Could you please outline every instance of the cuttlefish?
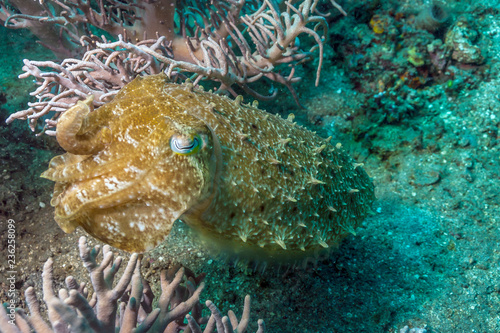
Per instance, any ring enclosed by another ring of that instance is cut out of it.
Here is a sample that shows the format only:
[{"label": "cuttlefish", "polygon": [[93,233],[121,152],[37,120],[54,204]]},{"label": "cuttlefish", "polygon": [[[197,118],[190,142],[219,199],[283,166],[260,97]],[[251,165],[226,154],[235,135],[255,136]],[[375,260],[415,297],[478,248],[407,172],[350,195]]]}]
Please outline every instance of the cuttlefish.
[{"label": "cuttlefish", "polygon": [[170,83],[164,74],[136,78],[123,88],[112,101],[93,111],[92,95],[64,112],[58,119],[56,131],[57,140],[66,153],[52,159],[48,169],[41,176],[56,182],[51,204],[55,207],[55,220],[66,233],[79,227],[105,243],[130,252],[143,252],[154,248],[168,236],[175,221],[179,219],[194,229],[207,241],[237,254],[251,253],[277,259],[292,258],[337,245],[347,234],[353,233],[369,212],[374,198],[374,187],[366,172],[344,152],[340,144],[335,144],[294,123],[292,117],[285,119],[258,109],[255,104],[243,104],[241,97],[234,100],[195,88],[189,83],[181,84]]}]

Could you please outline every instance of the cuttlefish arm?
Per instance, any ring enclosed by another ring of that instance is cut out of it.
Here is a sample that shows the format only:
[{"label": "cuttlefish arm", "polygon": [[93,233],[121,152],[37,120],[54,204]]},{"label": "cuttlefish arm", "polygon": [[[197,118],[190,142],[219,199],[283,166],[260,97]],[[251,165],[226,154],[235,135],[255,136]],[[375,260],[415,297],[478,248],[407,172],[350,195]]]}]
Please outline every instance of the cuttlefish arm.
[{"label": "cuttlefish arm", "polygon": [[[93,110],[93,104],[94,96],[90,95],[83,101],[79,101],[72,107],[62,113],[58,120],[57,125],[56,138],[61,147],[68,152],[77,155],[90,155],[95,154],[103,149],[111,140],[111,130],[106,126],[100,128],[86,129],[85,122],[88,116]],[[82,133],[82,129],[86,130]]]}]

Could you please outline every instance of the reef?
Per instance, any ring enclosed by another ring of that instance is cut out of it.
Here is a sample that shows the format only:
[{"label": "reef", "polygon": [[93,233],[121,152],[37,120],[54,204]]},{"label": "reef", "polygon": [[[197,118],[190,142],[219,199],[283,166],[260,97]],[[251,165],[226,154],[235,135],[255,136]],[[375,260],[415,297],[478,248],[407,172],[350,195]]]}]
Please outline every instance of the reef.
[{"label": "reef", "polygon": [[[263,77],[247,84],[266,95],[279,91],[274,102],[259,101],[259,108],[286,118],[293,112],[296,122],[335,142],[342,142],[343,149],[369,172],[376,187],[375,214],[342,241],[341,247],[304,269],[280,269],[274,265],[258,272],[218,260],[192,237],[192,229],[179,221],[175,223],[168,240],[144,255],[142,270],[155,294],[159,296],[160,270],[177,262],[197,272],[207,272],[202,296],[214,301],[223,313],[242,303],[246,294],[252,295],[253,331],[257,329],[256,318],[265,318],[267,328],[275,332],[447,332],[499,332],[499,219],[500,215],[499,174],[500,104],[499,99],[500,11],[492,1],[384,1],[361,0],[340,2],[348,15],[343,17],[326,1],[318,2],[317,11],[334,15],[324,17],[329,27],[327,37],[318,31],[323,43],[322,69],[318,88],[313,77],[319,63],[317,49],[311,50],[315,39],[300,35],[293,45],[314,58],[309,62],[275,64],[269,75],[280,72],[286,79],[294,68],[294,78],[302,77],[303,81],[293,86],[304,109],[299,108],[286,88]],[[0,80],[2,121],[18,110],[27,109],[29,94],[37,83],[49,85],[40,95],[62,91],[73,96],[52,100],[56,95],[32,96],[34,115],[50,105],[52,110],[36,119],[17,121],[1,128],[1,201],[4,219],[11,218],[17,222],[17,275],[12,287],[22,291],[29,286],[41,291],[41,268],[48,256],[54,259],[54,287],[59,290],[67,274],[86,282],[86,269],[76,262],[78,255],[73,246],[84,230],[65,235],[53,219],[54,209],[50,204],[53,183],[38,176],[46,169],[51,155],[63,153],[53,136],[29,134],[28,121],[37,134],[55,134],[57,116],[74,105],[76,95],[83,102],[88,95],[85,88],[102,94],[98,87],[105,87],[104,99],[94,98],[94,110],[125,83],[107,80],[113,78],[133,80],[135,71],[151,62],[144,72],[154,68],[169,68],[150,54],[163,54],[165,41],[157,48],[131,37],[106,36],[107,40],[85,39],[81,53],[71,55],[75,63],[56,61],[51,53],[40,46],[28,31],[1,28],[2,45],[12,51],[4,55]],[[18,80],[21,58],[30,59],[31,78]],[[220,84],[194,77],[193,84],[217,91]],[[9,288],[3,279],[0,283],[0,300],[10,300],[6,292]],[[82,54],[88,51],[85,60],[98,59],[103,65],[82,62]],[[437,22],[427,26],[418,23],[424,16]],[[34,66],[35,61],[47,60],[54,67]],[[230,88],[250,99],[237,83]],[[16,304],[25,307],[25,298],[20,292]],[[103,77],[90,80],[95,68]],[[5,223],[0,222],[0,234],[6,235]],[[0,252],[7,250],[5,238],[0,244]],[[0,264],[0,276],[5,276],[5,265]],[[57,80],[70,84],[66,86],[57,85]],[[95,49],[94,41],[105,48]]]}]

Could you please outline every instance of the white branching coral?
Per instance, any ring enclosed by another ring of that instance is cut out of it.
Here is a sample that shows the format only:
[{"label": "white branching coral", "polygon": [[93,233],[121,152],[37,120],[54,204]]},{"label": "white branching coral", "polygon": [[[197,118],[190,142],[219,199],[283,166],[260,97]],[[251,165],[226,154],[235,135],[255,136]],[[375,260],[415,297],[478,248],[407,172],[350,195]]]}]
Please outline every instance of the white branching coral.
[{"label": "white branching coral", "polygon": [[[29,108],[15,113],[7,119],[7,124],[16,119],[28,119],[31,129],[35,132],[40,119],[44,121],[42,132],[52,135],[59,114],[90,94],[95,95],[94,108],[107,102],[126,84],[139,75],[149,75],[164,72],[175,81],[189,78],[197,84],[202,80],[209,80],[219,84],[218,93],[228,92],[236,96],[233,86],[238,86],[248,94],[259,99],[270,99],[276,97],[277,89],[262,93],[254,83],[264,78],[285,85],[297,101],[297,96],[292,84],[300,80],[296,75],[296,66],[317,57],[319,61],[316,73],[316,84],[318,84],[323,58],[323,46],[328,33],[327,14],[320,13],[317,8],[321,0],[285,1],[214,0],[209,2],[152,0],[139,3],[132,0],[122,1],[96,0],[95,6],[90,6],[88,1],[47,1],[30,10],[23,1],[10,0],[11,6],[4,5],[0,6],[0,20],[4,20],[6,26],[14,28],[43,28],[44,34],[38,34],[42,41],[52,36],[49,32],[60,26],[59,42],[51,46],[57,54],[72,53],[61,62],[24,60],[24,72],[19,78],[33,76],[40,87],[30,94],[36,97],[37,101],[29,104]],[[309,50],[302,50],[300,40],[303,36],[312,36],[313,45]],[[87,36],[92,29],[98,28],[109,33],[113,38]],[[81,43],[86,51],[81,58],[77,56],[76,42]],[[335,7],[345,14],[334,1],[330,0],[326,5]],[[71,41],[72,48],[65,47],[66,42]],[[17,14],[10,8],[17,8]]]},{"label": "white branching coral", "polygon": [[[242,317],[239,321],[233,312],[229,311],[228,316],[223,316],[217,307],[210,301],[205,302],[212,315],[203,317],[199,300],[200,294],[204,287],[201,277],[187,277],[186,272],[183,268],[161,272],[160,280],[161,294],[158,300],[157,308],[153,309],[154,295],[147,281],[143,279],[140,269],[140,260],[137,254],[132,255],[122,275],[114,286],[115,277],[122,263],[122,257],[114,258],[114,254],[109,246],[104,246],[102,250],[103,258],[100,264],[96,263],[101,247],[88,248],[86,237],[81,237],[79,243],[80,257],[90,276],[93,292],[91,298],[85,283],[78,283],[71,275],[65,279],[66,287],[55,293],[53,287],[53,261],[49,258],[43,268],[43,299],[47,307],[48,323],[43,319],[34,288],[30,287],[25,291],[26,300],[30,314],[28,315],[21,309],[7,313],[5,307],[0,305],[0,333],[26,333],[35,332],[39,333],[62,332],[68,333],[151,332],[202,332],[201,326],[205,324],[204,333],[216,332],[223,333],[237,332],[244,333],[249,323],[250,315],[250,296],[245,297]],[[264,322],[259,320],[257,333],[264,333]]]}]

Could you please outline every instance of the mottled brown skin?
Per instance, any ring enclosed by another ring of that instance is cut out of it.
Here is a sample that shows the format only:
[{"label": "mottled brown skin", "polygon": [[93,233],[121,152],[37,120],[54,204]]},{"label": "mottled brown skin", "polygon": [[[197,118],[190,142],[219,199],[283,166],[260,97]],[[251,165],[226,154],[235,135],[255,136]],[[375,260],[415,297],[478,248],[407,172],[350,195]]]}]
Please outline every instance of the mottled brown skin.
[{"label": "mottled brown skin", "polygon": [[[55,219],[67,233],[79,225],[95,237],[116,247],[133,252],[147,251],[164,240],[176,219],[180,219],[196,230],[209,242],[235,254],[281,260],[304,256],[336,244],[359,225],[369,211],[374,197],[374,188],[366,173],[336,145],[293,123],[248,105],[193,88],[190,84],[180,85],[169,83],[163,74],[136,79],[120,91],[113,101],[92,112],[89,101],[81,102],[61,116],[57,126],[58,140],[67,153],[53,159],[43,176],[56,182],[54,197]],[[170,146],[171,137],[202,137],[203,144],[200,150],[190,155],[176,154]]]}]

